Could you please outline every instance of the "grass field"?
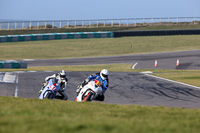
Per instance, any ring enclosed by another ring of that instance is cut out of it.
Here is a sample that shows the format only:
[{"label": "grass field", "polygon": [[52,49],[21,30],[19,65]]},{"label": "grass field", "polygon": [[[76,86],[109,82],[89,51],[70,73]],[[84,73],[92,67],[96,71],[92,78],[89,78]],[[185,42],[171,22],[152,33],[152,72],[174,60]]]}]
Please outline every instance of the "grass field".
[{"label": "grass field", "polygon": [[[104,132],[111,133],[131,133],[135,132],[144,133],[170,133],[174,132],[179,133],[198,133],[200,130],[200,109],[173,108],[132,105],[120,105],[97,103],[78,103],[70,101],[50,100],[28,99],[9,97],[0,97],[0,133],[26,133],[45,132],[52,133],[57,132],[64,133],[68,132],[87,133],[100,133]],[[194,36],[171,36],[149,37],[129,37],[123,38],[101,39],[64,40],[63,40],[28,42],[6,43],[0,43],[0,60],[27,59],[46,59],[83,57],[96,56],[104,56],[147,53],[176,51],[200,49],[200,35]],[[113,64],[111,65],[72,66],[46,67],[30,67],[27,69],[16,69],[17,70],[32,70],[39,71],[50,70],[57,71],[63,69],[67,71],[98,71],[103,68],[107,68],[110,71],[127,71],[131,72],[142,71],[153,71],[155,75],[199,86],[200,72],[199,70],[186,70],[182,71],[178,70],[131,70],[132,64]],[[15,69],[0,69],[0,71],[15,71]]]},{"label": "grass field", "polygon": [[180,133],[198,133],[200,129],[200,110],[194,109],[175,108],[159,107],[155,107],[134,105],[120,105],[97,103],[78,103],[71,101],[46,100],[32,99],[27,99],[8,97],[0,97],[0,133],[36,133],[34,132],[55,133],[55,132],[64,133],[68,132],[73,133],[130,133],[137,132],[142,133],[173,133],[171,132]]},{"label": "grass field", "polygon": [[22,42],[0,43],[0,51],[1,55],[0,60],[5,60],[26,59],[48,59],[65,58],[69,58],[99,56],[103,56],[124,55],[133,54],[150,53],[161,52],[178,51],[189,50],[200,49],[200,44],[199,46],[200,39],[200,35],[192,35],[188,36],[164,36],[142,37],[129,37],[117,38],[95,39],[78,39],[62,40],[42,41]]}]

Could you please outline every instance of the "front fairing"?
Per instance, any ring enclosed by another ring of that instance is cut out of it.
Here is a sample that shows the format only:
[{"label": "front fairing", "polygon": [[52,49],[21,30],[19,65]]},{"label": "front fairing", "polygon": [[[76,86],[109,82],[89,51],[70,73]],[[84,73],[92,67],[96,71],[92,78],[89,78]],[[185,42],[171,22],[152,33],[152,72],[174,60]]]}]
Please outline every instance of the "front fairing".
[{"label": "front fairing", "polygon": [[48,91],[51,92],[55,95],[52,95],[52,98],[54,98],[56,94],[59,90],[60,89],[60,85],[58,85],[54,86],[52,80],[53,79],[50,79],[47,85],[42,91],[39,97],[39,99],[43,99],[46,95],[44,94]]},{"label": "front fairing", "polygon": [[94,80],[93,80],[89,82],[88,83],[88,84],[83,87],[79,93],[77,97],[77,101],[82,101],[83,94],[85,96],[90,92],[88,91],[92,91],[94,93],[94,97],[95,96],[102,92],[102,87],[96,86]]}]

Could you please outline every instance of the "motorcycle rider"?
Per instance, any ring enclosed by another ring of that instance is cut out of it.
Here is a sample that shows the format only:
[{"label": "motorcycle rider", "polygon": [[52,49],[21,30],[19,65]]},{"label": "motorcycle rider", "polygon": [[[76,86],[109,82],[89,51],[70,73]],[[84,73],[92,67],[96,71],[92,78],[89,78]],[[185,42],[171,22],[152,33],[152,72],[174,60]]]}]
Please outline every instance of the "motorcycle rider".
[{"label": "motorcycle rider", "polygon": [[94,100],[104,101],[104,94],[106,91],[109,85],[109,78],[108,80],[109,71],[107,69],[103,69],[99,72],[94,74],[92,74],[82,82],[82,84],[77,86],[77,91],[76,89],[77,95],[83,87],[90,81],[94,79],[96,79],[102,81],[102,93],[97,96],[96,97]]},{"label": "motorcycle rider", "polygon": [[61,96],[57,96],[54,98],[66,100],[68,99],[68,97],[65,91],[67,88],[68,79],[67,79],[66,75],[66,71],[62,70],[58,73],[56,74],[54,74],[51,76],[46,77],[45,79],[45,83],[43,83],[43,86],[39,92],[40,94],[42,91],[48,83],[49,80],[55,78],[57,80],[57,84],[60,84],[60,88],[58,92]]}]

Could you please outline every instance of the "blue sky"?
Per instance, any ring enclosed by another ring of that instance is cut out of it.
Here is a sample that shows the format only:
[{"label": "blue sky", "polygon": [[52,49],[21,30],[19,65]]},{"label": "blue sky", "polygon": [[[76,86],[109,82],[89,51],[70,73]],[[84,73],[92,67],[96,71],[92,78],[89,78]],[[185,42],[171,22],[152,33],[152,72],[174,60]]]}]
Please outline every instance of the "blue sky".
[{"label": "blue sky", "polygon": [[200,0],[97,0],[39,0],[0,0],[0,20],[4,19],[19,20],[71,20],[76,19],[80,20],[89,19],[109,19],[130,18],[141,18],[146,17],[144,18],[159,17],[200,17]]}]

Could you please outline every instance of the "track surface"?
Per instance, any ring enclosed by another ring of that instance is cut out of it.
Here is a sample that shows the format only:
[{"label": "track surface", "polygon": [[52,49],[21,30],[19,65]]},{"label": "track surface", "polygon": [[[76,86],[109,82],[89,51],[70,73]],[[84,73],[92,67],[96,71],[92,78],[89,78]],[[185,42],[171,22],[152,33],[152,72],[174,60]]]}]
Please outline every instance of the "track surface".
[{"label": "track surface", "polygon": [[[147,105],[162,106],[175,107],[196,108],[200,108],[200,90],[173,83],[157,79],[149,77],[143,74],[130,72],[110,72],[110,85],[105,95],[105,103],[124,104],[134,104]],[[10,96],[14,96],[15,90],[17,86],[18,90],[17,96],[27,98],[38,98],[38,92],[45,77],[52,74],[57,72],[27,72],[23,73],[18,73],[19,79],[19,84],[8,84],[2,83],[0,84],[1,92],[1,97],[6,95]],[[87,77],[92,72],[68,72],[69,81],[68,88],[66,91],[70,100],[74,100],[76,96],[75,90],[77,85],[81,83],[83,79]]]},{"label": "track surface", "polygon": [[[81,58],[61,59],[57,59],[41,60],[37,60],[27,61],[29,67],[30,66],[52,66],[71,65],[83,65],[102,64],[113,64],[122,63],[135,64],[137,61],[138,65],[134,68],[139,69],[200,69],[200,50],[195,50],[191,51],[173,52],[164,53],[148,54],[129,55],[123,56],[115,56],[101,57],[93,58],[95,57],[87,58]],[[155,60],[158,60],[158,67],[155,68],[154,65]],[[177,67],[176,64],[177,59],[181,60],[180,61],[180,66]]]},{"label": "track surface", "polygon": [[[153,78],[140,73],[126,72],[110,72],[110,85],[105,95],[105,103],[127,104],[153,105],[158,106],[181,107],[190,108],[196,108],[200,109],[200,90],[175,83],[170,82]],[[163,69],[200,69],[200,50],[196,50],[192,51],[174,52],[169,53],[147,54],[136,55],[118,56],[107,57],[89,58],[64,59],[48,60],[37,60],[27,61],[29,66],[35,66],[68,65],[78,65],[101,64],[107,64],[128,63],[132,64],[139,63],[134,68],[147,69],[155,69],[154,64],[154,60],[157,59],[158,61],[158,68]],[[19,77],[19,83],[0,83],[0,96],[15,96],[17,91],[17,96],[27,98],[38,98],[38,92],[45,77],[53,74],[57,72],[27,72],[15,74]],[[68,72],[69,82],[67,92],[69,100],[74,100],[76,96],[75,90],[77,85],[81,83],[83,79],[90,75],[93,72]],[[180,61],[180,66],[176,67],[176,61],[178,57]],[[0,78],[3,78],[2,74],[0,74]]]}]

